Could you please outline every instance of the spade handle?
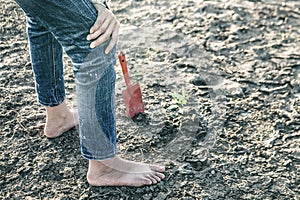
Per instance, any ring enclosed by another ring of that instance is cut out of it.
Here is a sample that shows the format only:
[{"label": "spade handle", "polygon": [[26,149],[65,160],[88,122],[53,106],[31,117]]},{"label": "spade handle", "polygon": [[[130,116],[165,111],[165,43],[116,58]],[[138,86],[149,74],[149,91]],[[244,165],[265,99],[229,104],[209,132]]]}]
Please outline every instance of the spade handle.
[{"label": "spade handle", "polygon": [[125,80],[126,86],[129,87],[130,85],[130,80],[128,72],[128,68],[127,67],[125,54],[121,51],[118,57],[119,57],[120,64],[122,68],[122,72]]}]

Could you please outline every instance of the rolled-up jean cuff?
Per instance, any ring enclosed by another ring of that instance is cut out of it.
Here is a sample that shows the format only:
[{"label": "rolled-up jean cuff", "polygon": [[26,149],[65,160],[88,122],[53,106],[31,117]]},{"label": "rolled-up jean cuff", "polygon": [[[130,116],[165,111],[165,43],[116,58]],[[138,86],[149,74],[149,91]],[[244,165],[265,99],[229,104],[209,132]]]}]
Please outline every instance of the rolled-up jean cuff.
[{"label": "rolled-up jean cuff", "polygon": [[38,99],[39,104],[46,107],[54,107],[59,105],[64,102],[66,98],[64,97],[54,103],[46,103],[41,100]]},{"label": "rolled-up jean cuff", "polygon": [[102,151],[101,154],[103,154],[103,156],[99,156],[87,155],[83,153],[82,152],[82,157],[89,160],[105,160],[115,157],[117,154],[117,147],[115,147],[114,152],[107,152],[106,151],[105,156]]}]

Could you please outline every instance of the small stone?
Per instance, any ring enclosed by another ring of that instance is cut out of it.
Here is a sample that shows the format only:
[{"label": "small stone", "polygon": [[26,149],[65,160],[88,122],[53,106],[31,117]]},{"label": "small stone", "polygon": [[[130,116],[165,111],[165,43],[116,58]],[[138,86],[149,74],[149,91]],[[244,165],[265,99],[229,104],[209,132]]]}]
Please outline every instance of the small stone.
[{"label": "small stone", "polygon": [[68,176],[67,177],[75,175],[74,174],[74,172],[72,168],[70,167],[65,167],[64,170],[64,176]]},{"label": "small stone", "polygon": [[168,195],[162,192],[161,192],[157,195],[157,197],[153,199],[155,200],[162,200],[167,199],[167,197]]},{"label": "small stone", "polygon": [[152,199],[152,194],[150,193],[146,193],[148,194],[143,195],[143,199],[145,200],[149,200]]}]

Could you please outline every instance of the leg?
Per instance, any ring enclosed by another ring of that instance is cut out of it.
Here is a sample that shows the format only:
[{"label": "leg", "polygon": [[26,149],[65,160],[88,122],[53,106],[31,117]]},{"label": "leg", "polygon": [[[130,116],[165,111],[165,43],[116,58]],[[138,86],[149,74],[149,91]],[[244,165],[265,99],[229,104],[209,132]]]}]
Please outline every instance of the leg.
[{"label": "leg", "polygon": [[56,137],[78,124],[77,116],[76,112],[72,113],[68,108],[65,102],[65,94],[63,70],[62,52],[62,48],[61,46],[49,31],[32,17],[28,16],[27,19],[27,28],[30,50],[30,54],[32,62],[32,66],[36,83],[36,89],[38,96],[38,100],[41,105],[46,106],[46,123],[44,133],[47,137],[51,138]]},{"label": "leg", "polygon": [[73,63],[76,80],[76,89],[78,104],[79,122],[81,148],[83,157],[89,159],[89,169],[87,177],[89,183],[96,186],[109,185],[120,185],[141,186],[147,184],[154,184],[158,182],[163,178],[164,167],[155,166],[133,162],[121,159],[117,156],[115,122],[115,104],[114,97],[115,75],[113,67],[115,60],[115,51],[108,54],[103,53],[109,41],[93,49],[89,48],[90,42],[86,40],[90,28],[97,18],[97,13],[95,9],[88,0],[79,0],[75,1],[69,0],[54,1],[24,0],[16,0],[26,13],[32,15],[51,32],[64,48],[66,52],[70,57]]}]

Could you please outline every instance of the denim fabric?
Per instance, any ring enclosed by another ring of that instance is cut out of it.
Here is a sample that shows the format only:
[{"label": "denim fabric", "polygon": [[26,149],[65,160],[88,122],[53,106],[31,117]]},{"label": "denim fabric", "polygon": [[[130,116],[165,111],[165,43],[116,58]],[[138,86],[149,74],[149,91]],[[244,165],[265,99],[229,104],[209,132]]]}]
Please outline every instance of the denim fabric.
[{"label": "denim fabric", "polygon": [[65,100],[65,95],[64,80],[63,71],[62,52],[62,48],[61,46],[50,32],[43,26],[36,22],[34,18],[30,17],[27,17],[27,31],[29,40],[30,54],[36,82],[36,90],[38,94],[38,99],[39,103],[45,106],[57,106]]},{"label": "denim fabric", "polygon": [[97,12],[89,0],[15,0],[24,11],[27,17],[28,24],[27,29],[30,47],[30,52],[35,79],[39,102],[45,106],[56,106],[63,102],[65,98],[63,71],[62,51],[64,50],[71,59],[75,76],[79,121],[80,142],[83,157],[88,159],[97,160],[107,159],[115,156],[117,152],[116,142],[115,99],[115,74],[114,67],[116,60],[115,49],[107,55],[103,52],[108,45],[108,41],[93,49],[89,48],[90,42],[85,39],[97,17]]}]

